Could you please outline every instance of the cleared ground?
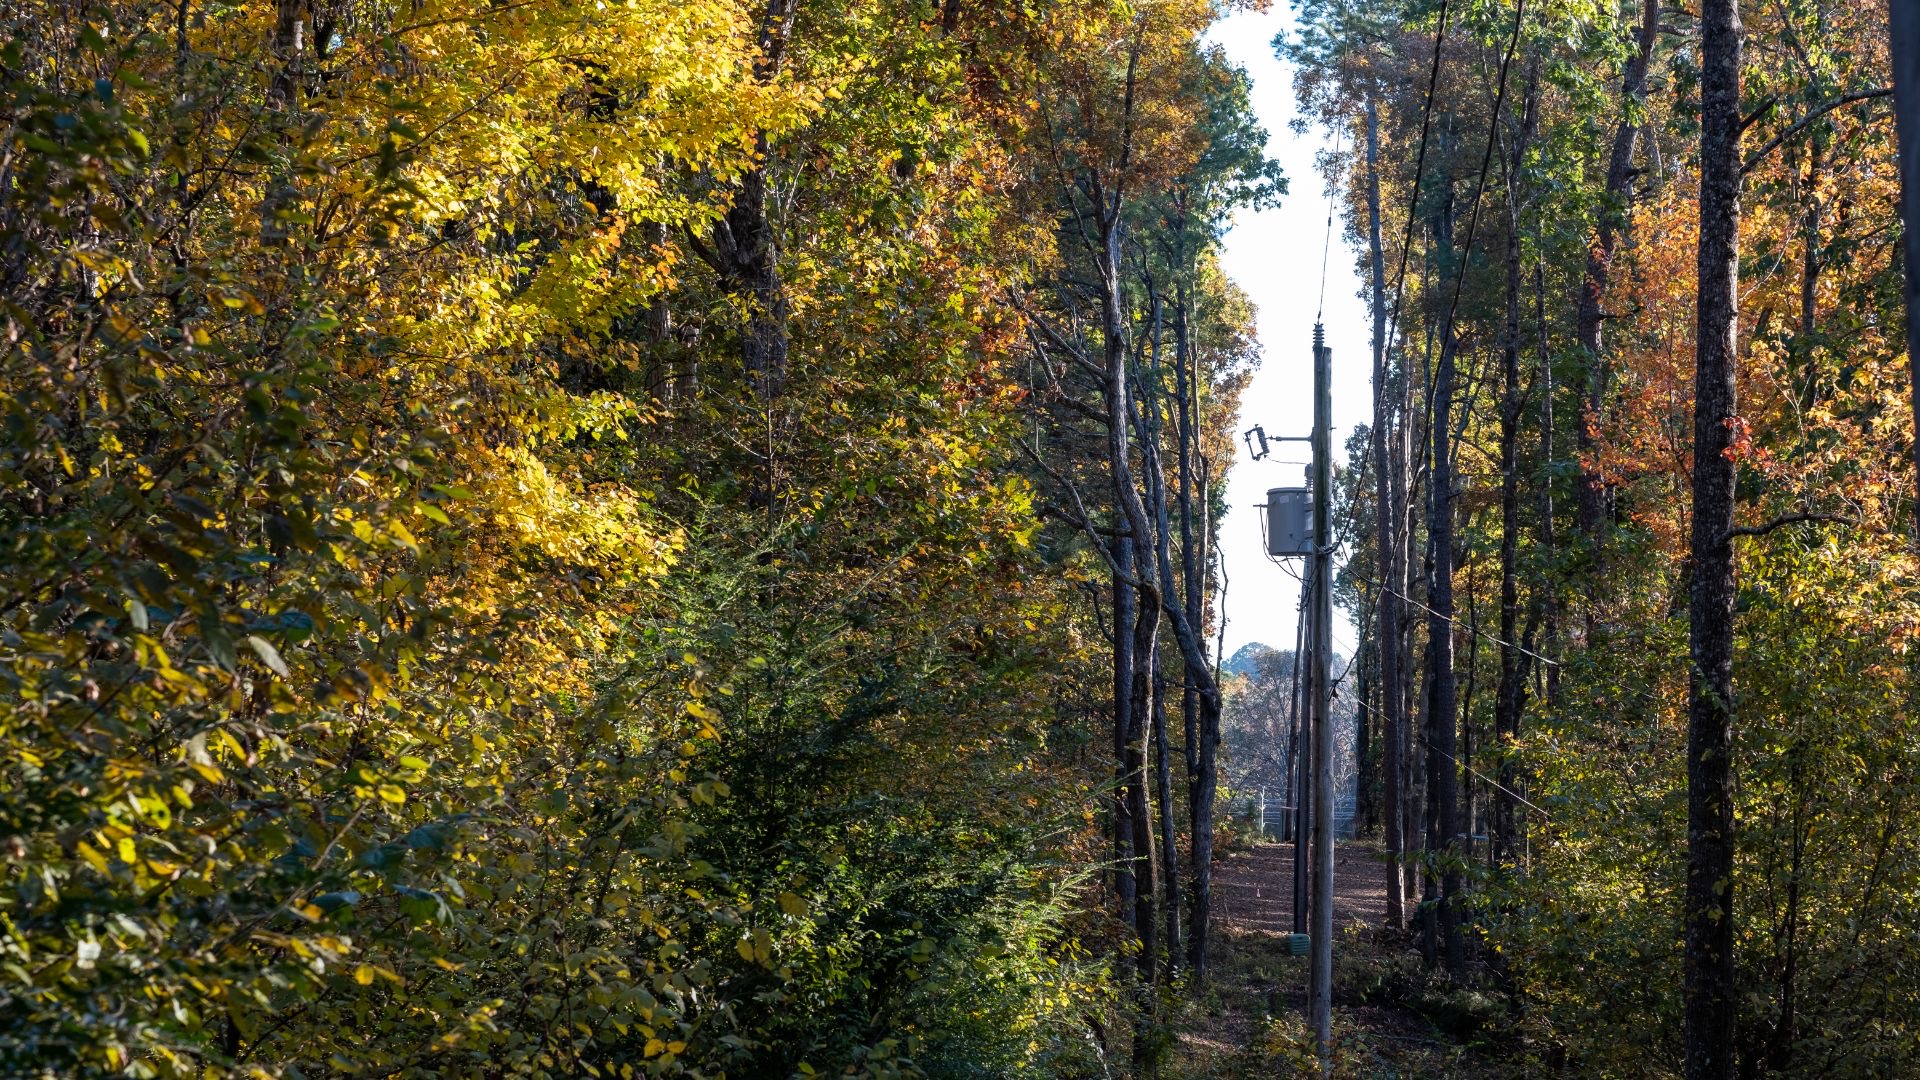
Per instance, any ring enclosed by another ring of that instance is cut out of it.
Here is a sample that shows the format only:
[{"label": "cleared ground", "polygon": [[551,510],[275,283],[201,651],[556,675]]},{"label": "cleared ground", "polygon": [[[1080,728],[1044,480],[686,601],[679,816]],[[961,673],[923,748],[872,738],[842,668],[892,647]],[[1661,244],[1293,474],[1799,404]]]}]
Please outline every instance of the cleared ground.
[{"label": "cleared ground", "polygon": [[[1315,1075],[1310,1039],[1305,1022],[1306,959],[1288,955],[1284,937],[1293,927],[1291,844],[1253,843],[1225,857],[1215,868],[1216,931],[1210,985],[1175,1022],[1170,1057],[1162,1077],[1225,1080]],[[1335,849],[1335,1002],[1336,1076],[1374,1078],[1483,1078],[1529,1074],[1502,1069],[1475,1052],[1475,1019],[1444,1031],[1434,1020],[1456,1010],[1460,994],[1426,973],[1407,933],[1385,929],[1386,862],[1377,846],[1350,842]]]}]

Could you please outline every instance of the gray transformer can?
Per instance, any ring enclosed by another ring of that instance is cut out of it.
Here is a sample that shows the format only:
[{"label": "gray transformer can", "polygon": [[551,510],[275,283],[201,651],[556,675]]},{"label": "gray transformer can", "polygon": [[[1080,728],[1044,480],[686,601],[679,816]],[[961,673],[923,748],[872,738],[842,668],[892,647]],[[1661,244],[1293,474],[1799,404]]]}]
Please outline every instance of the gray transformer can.
[{"label": "gray transformer can", "polygon": [[1307,556],[1312,554],[1311,497],[1309,489],[1302,487],[1268,489],[1266,502],[1268,554],[1275,557]]}]

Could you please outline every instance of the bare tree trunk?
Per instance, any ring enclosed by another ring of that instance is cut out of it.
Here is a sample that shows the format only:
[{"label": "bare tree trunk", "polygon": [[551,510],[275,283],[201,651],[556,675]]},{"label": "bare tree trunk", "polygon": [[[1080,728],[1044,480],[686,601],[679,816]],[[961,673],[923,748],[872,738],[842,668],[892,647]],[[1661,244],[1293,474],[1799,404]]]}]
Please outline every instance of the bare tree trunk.
[{"label": "bare tree trunk", "polygon": [[[1415,444],[1424,445],[1424,433],[1419,430],[1421,412],[1415,408],[1416,382],[1413,368],[1403,353],[1399,360],[1401,379],[1400,421],[1393,435],[1393,524],[1394,586],[1400,597],[1401,633],[1396,646],[1401,660],[1401,706],[1397,739],[1400,762],[1401,808],[1400,812],[1402,863],[1399,876],[1404,898],[1415,896],[1419,884],[1414,857],[1420,846],[1420,809],[1424,796],[1418,774],[1421,758],[1416,752],[1416,692],[1423,695],[1418,701],[1424,702],[1424,681],[1415,679],[1414,644],[1418,620],[1411,616],[1413,581],[1413,512],[1419,494],[1413,470]],[[1403,926],[1408,915],[1403,905]]]},{"label": "bare tree trunk", "polygon": [[1516,646],[1519,634],[1518,545],[1521,524],[1517,446],[1523,398],[1520,377],[1521,234],[1518,177],[1532,132],[1538,65],[1537,58],[1530,65],[1521,129],[1509,154],[1506,172],[1507,216],[1505,322],[1502,345],[1502,395],[1500,421],[1501,516],[1499,628],[1499,669],[1495,708],[1495,736],[1500,748],[1499,782],[1492,794],[1493,813],[1490,857],[1496,866],[1514,859],[1517,805],[1512,792],[1517,780],[1512,754],[1519,733],[1526,692],[1526,665]]},{"label": "bare tree trunk", "polygon": [[[1170,977],[1183,959],[1181,951],[1178,856],[1165,706],[1166,679],[1164,662],[1157,644],[1152,669],[1152,734],[1156,766],[1155,784],[1159,806],[1159,828],[1162,918],[1166,937],[1162,970]],[[1162,344],[1162,300],[1155,283],[1149,275],[1143,283],[1151,298],[1150,335],[1153,363],[1141,379],[1143,403],[1135,422],[1154,521],[1153,554],[1157,566],[1171,560],[1170,496],[1161,464],[1161,449],[1165,433],[1165,415],[1162,399],[1164,380],[1161,368]]]},{"label": "bare tree trunk", "polygon": [[[1803,202],[1801,223],[1802,247],[1800,290],[1800,318],[1793,349],[1803,364],[1803,379],[1798,396],[1799,408],[1803,414],[1811,409],[1818,399],[1820,384],[1818,358],[1813,338],[1818,326],[1817,286],[1821,268],[1820,256],[1821,208],[1818,187],[1822,164],[1821,140],[1816,129],[1807,146],[1807,169],[1800,183],[1800,196]],[[1798,151],[1792,149],[1796,173]]]},{"label": "bare tree trunk", "polygon": [[1736,363],[1740,146],[1741,28],[1737,0],[1703,0],[1701,15],[1701,175],[1689,613],[1688,850],[1685,913],[1684,1063],[1687,1080],[1721,1080],[1733,1074],[1732,1039],[1735,1007],[1732,885],[1734,837],[1732,774],[1734,574],[1730,532],[1733,525],[1736,465],[1727,455],[1736,418]]},{"label": "bare tree trunk", "polygon": [[1629,58],[1623,78],[1621,115],[1616,125],[1606,179],[1604,202],[1586,264],[1585,275],[1577,306],[1577,334],[1586,358],[1584,397],[1585,413],[1577,430],[1576,445],[1582,456],[1576,503],[1579,525],[1590,539],[1597,539],[1603,531],[1605,515],[1603,482],[1587,463],[1593,449],[1592,428],[1603,406],[1605,380],[1602,301],[1607,288],[1611,261],[1631,198],[1632,163],[1651,52],[1658,33],[1660,0],[1644,0],[1642,21],[1638,31],[1635,51]]},{"label": "bare tree trunk", "polygon": [[[1422,805],[1425,835],[1420,854],[1420,893],[1423,912],[1419,927],[1423,958],[1428,968],[1437,965],[1440,957],[1439,880],[1434,870],[1433,855],[1443,849],[1439,807],[1431,794],[1438,775],[1434,767],[1435,725],[1434,691],[1435,673],[1433,642],[1429,640],[1426,647],[1421,686],[1422,737],[1426,754],[1426,767],[1418,776]],[[1433,553],[1432,542],[1429,538],[1426,548],[1428,576],[1430,581]]]},{"label": "bare tree trunk", "polygon": [[[1190,827],[1188,924],[1186,938],[1188,967],[1197,983],[1205,982],[1211,911],[1211,872],[1220,734],[1221,697],[1204,641],[1204,597],[1212,523],[1204,457],[1200,450],[1202,426],[1201,364],[1191,342],[1185,269],[1176,272],[1174,313],[1177,432],[1176,474],[1181,536],[1180,580],[1176,583],[1169,544],[1160,545],[1159,578],[1182,661]],[[1156,449],[1152,462],[1152,477],[1164,494],[1166,482]],[[1186,268],[1190,258],[1182,234],[1175,252],[1175,266]]]},{"label": "bare tree trunk", "polygon": [[302,0],[277,0],[274,27],[269,36],[269,50],[278,63],[267,93],[267,101],[274,109],[283,109],[295,104],[299,87],[301,57],[305,49],[307,4]]},{"label": "bare tree trunk", "polygon": [[[1545,651],[1550,658],[1558,655],[1559,629],[1562,611],[1560,574],[1558,570],[1553,477],[1558,473],[1555,466],[1554,400],[1556,392],[1545,305],[1544,252],[1534,265],[1533,280],[1539,373],[1541,381],[1540,416],[1539,545],[1554,567],[1536,595],[1545,625]],[[1558,664],[1542,664],[1546,707],[1551,710],[1558,701]]]},{"label": "bare tree trunk", "polygon": [[[1905,224],[1904,235],[1905,296],[1908,319],[1907,336],[1915,427],[1914,450],[1916,477],[1920,481],[1920,0],[1888,0],[1898,149],[1902,185],[1901,206]],[[1916,541],[1920,541],[1920,492],[1916,492],[1915,511],[1917,524]]]},{"label": "bare tree trunk", "polygon": [[[1458,340],[1450,325],[1443,328],[1433,384],[1430,429],[1430,507],[1429,540],[1432,547],[1427,619],[1433,684],[1428,753],[1430,820],[1429,848],[1445,853],[1438,922],[1446,969],[1454,974],[1464,970],[1464,948],[1460,928],[1459,894],[1462,882],[1458,864],[1459,809],[1457,743],[1457,677],[1454,664],[1454,600],[1453,441],[1452,399],[1455,392]],[[1440,212],[1435,238],[1437,251],[1452,251],[1452,210],[1450,198]]]},{"label": "bare tree trunk", "polygon": [[1120,538],[1112,545],[1117,573],[1113,589],[1113,684],[1112,749],[1116,780],[1111,796],[1114,851],[1114,888],[1120,916],[1131,931],[1134,927],[1137,883],[1134,872],[1134,839],[1136,832],[1132,816],[1132,802],[1128,796],[1128,740],[1133,710],[1132,693],[1135,662],[1133,626],[1137,620],[1137,592],[1129,580],[1137,575],[1130,538]]},{"label": "bare tree trunk", "polygon": [[[1377,569],[1383,587],[1377,590],[1377,633],[1380,680],[1382,763],[1386,811],[1385,834],[1389,860],[1387,922],[1397,928],[1405,925],[1406,830],[1403,788],[1406,719],[1403,686],[1406,671],[1403,630],[1404,549],[1397,511],[1404,464],[1389,448],[1394,407],[1387,351],[1387,290],[1382,235],[1379,174],[1378,105],[1371,93],[1366,99],[1367,185],[1371,287],[1374,404],[1370,436],[1375,475]],[[1403,440],[1392,449],[1404,449]]]},{"label": "bare tree trunk", "polygon": [[1157,650],[1153,677],[1153,742],[1156,794],[1159,805],[1159,834],[1162,887],[1162,916],[1166,941],[1162,971],[1170,977],[1184,958],[1181,951],[1178,858],[1175,823],[1176,808],[1173,797],[1165,701],[1166,679],[1160,667]]},{"label": "bare tree trunk", "polygon": [[[1182,240],[1176,253],[1173,322],[1175,348],[1177,496],[1180,535],[1182,602],[1188,624],[1202,627],[1206,565],[1205,544],[1211,527],[1210,512],[1204,497],[1195,498],[1204,465],[1197,454],[1201,417],[1199,364],[1191,345],[1186,274],[1189,269]],[[1192,669],[1183,661],[1181,706],[1184,732],[1190,838],[1211,833],[1211,799],[1201,797],[1201,788],[1212,789],[1219,736],[1218,724],[1206,728],[1201,724],[1199,691]],[[1194,860],[1189,867],[1187,888],[1197,894],[1204,878],[1210,883],[1210,851],[1206,867]],[[1188,940],[1201,939],[1198,951],[1204,951],[1205,928],[1197,925],[1189,929]],[[1191,969],[1204,957],[1183,957]],[[1169,952],[1178,948],[1177,940],[1169,934]],[[1197,910],[1198,898],[1193,896],[1188,908]]]},{"label": "bare tree trunk", "polygon": [[1355,752],[1356,756],[1354,826],[1356,836],[1370,835],[1378,824],[1378,801],[1375,794],[1378,756],[1375,749],[1378,709],[1375,701],[1378,679],[1376,674],[1378,649],[1371,640],[1363,637],[1359,645],[1359,654],[1353,662],[1359,673],[1359,683],[1355,713]]},{"label": "bare tree trunk", "polygon": [[1124,301],[1120,283],[1121,229],[1118,204],[1101,224],[1104,256],[1102,270],[1103,343],[1107,374],[1106,393],[1109,416],[1109,463],[1117,502],[1126,521],[1128,547],[1142,584],[1136,589],[1125,751],[1122,759],[1129,822],[1132,830],[1130,858],[1135,885],[1133,927],[1139,946],[1137,965],[1143,982],[1153,980],[1158,931],[1155,915],[1157,892],[1149,779],[1148,742],[1153,710],[1152,674],[1157,667],[1157,645],[1163,611],[1160,592],[1150,581],[1159,557],[1154,543],[1156,524],[1144,501],[1131,467],[1129,435],[1139,420],[1131,397]]}]

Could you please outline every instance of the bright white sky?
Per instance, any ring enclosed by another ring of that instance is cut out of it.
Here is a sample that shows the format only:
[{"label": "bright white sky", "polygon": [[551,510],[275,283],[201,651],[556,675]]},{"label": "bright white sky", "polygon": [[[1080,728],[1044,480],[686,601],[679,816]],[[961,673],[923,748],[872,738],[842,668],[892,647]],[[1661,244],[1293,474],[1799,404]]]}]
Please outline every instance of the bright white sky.
[{"label": "bright white sky", "polygon": [[[1295,108],[1291,67],[1276,57],[1270,42],[1293,22],[1290,6],[1281,0],[1268,13],[1238,13],[1221,20],[1208,36],[1252,76],[1252,103],[1269,136],[1268,151],[1289,177],[1290,191],[1277,209],[1240,213],[1225,238],[1223,268],[1250,296],[1258,310],[1257,327],[1265,358],[1245,396],[1236,433],[1261,423],[1270,435],[1307,435],[1312,421],[1311,335],[1319,293],[1328,208],[1326,187],[1315,165],[1315,154],[1331,147],[1331,136],[1315,127],[1302,137],[1289,127]],[[1228,478],[1227,513],[1219,542],[1227,573],[1225,655],[1254,640],[1282,650],[1293,648],[1299,588],[1294,578],[1264,555],[1258,508],[1268,488],[1304,484],[1307,444],[1278,442],[1272,455],[1258,463],[1248,460],[1243,442]],[[1342,222],[1334,221],[1322,319],[1333,355],[1333,443],[1337,461],[1344,460],[1344,444],[1356,423],[1366,423],[1371,413],[1370,327],[1354,252],[1342,242]],[[1335,653],[1352,656],[1356,642],[1352,619],[1336,611]],[[1296,573],[1301,560],[1288,561]]]}]

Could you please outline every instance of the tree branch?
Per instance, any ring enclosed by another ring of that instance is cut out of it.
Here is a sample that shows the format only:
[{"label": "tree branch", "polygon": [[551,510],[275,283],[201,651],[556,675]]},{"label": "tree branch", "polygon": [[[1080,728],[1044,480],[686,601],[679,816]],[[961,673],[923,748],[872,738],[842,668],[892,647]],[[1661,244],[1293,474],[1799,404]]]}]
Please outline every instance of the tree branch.
[{"label": "tree branch", "polygon": [[1889,96],[1893,92],[1891,88],[1880,88],[1843,95],[1819,107],[1770,140],[1745,160],[1739,173],[1743,177],[1760,163],[1764,158],[1817,119],[1838,108],[1860,101]]},{"label": "tree branch", "polygon": [[1798,512],[1779,516],[1759,525],[1732,528],[1721,538],[1724,543],[1736,537],[1760,537],[1789,524],[1805,522],[1818,522],[1840,524],[1852,527],[1859,526],[1859,519],[1853,516],[1816,512]]},{"label": "tree branch", "polygon": [[1106,563],[1113,578],[1137,589],[1153,588],[1148,582],[1122,572],[1112,551],[1101,534],[1105,532],[1117,536],[1123,535],[1117,529],[1103,530],[1095,524],[1077,488],[1072,481],[1047,464],[1032,448],[1022,441],[1020,447],[1027,457],[1069,495],[1073,502],[1072,515],[1077,525]]}]

